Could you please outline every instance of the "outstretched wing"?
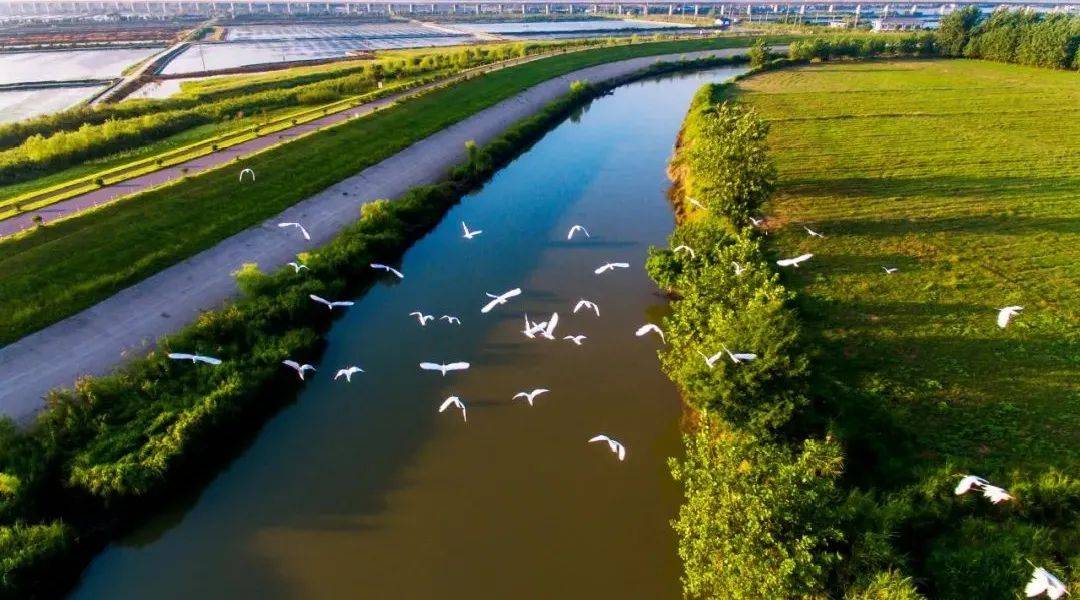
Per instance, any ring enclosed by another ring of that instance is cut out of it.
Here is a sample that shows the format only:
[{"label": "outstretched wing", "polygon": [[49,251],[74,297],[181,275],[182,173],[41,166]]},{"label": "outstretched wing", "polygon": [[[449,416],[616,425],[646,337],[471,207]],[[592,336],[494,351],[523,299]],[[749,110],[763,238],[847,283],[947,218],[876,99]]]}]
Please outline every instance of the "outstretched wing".
[{"label": "outstretched wing", "polygon": [[1025,593],[1027,597],[1035,597],[1045,592],[1049,586],[1049,582],[1047,578],[1049,572],[1038,566],[1033,572],[1032,577],[1025,587]]},{"label": "outstretched wing", "polygon": [[300,369],[300,365],[296,361],[290,360],[285,360],[281,363],[299,371]]},{"label": "outstretched wing", "polygon": [[329,306],[332,304],[329,301],[319,296],[314,294],[310,294],[309,296],[311,300]]},{"label": "outstretched wing", "polygon": [[455,370],[464,370],[470,368],[470,363],[466,362],[455,362],[447,364],[444,368],[448,371]]},{"label": "outstretched wing", "polygon": [[219,365],[223,362],[221,360],[213,357],[205,356],[195,356],[194,359],[211,365]]},{"label": "outstretched wing", "polygon": [[604,435],[596,435],[588,440],[588,442],[597,442],[602,441],[607,442],[611,439],[608,436]]},{"label": "outstretched wing", "polygon": [[440,371],[443,369],[443,365],[438,364],[430,362],[419,362],[419,368],[423,370],[436,371]]},{"label": "outstretched wing", "polygon": [[190,360],[194,359],[194,355],[185,353],[169,353],[168,356],[170,359],[185,360]]}]

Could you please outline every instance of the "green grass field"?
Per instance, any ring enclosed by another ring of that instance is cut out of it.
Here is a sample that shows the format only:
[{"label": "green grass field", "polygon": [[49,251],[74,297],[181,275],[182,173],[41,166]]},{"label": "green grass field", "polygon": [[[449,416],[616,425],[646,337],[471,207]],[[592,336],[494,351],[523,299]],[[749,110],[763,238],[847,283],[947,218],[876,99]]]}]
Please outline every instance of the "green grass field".
[{"label": "green grass field", "polygon": [[[760,111],[772,124],[770,141],[780,174],[779,192],[767,210],[771,246],[778,255],[816,254],[803,268],[785,270],[784,278],[797,293],[808,331],[821,351],[815,368],[883,404],[889,420],[912,441],[908,456],[895,457],[907,472],[946,468],[1004,478],[1015,472],[1032,477],[1050,467],[1075,474],[1080,463],[1080,220],[1080,79],[1073,73],[970,60],[822,64],[765,73],[740,82],[734,94]],[[1018,319],[1004,331],[995,324],[996,309],[1012,303],[1026,307]],[[825,234],[824,240],[808,237],[803,225]],[[882,484],[890,477],[878,471],[868,475]],[[884,266],[900,269],[887,276]]]},{"label": "green grass field", "polygon": [[127,286],[204,249],[389,156],[423,138],[544,80],[589,66],[632,57],[746,45],[750,38],[716,38],[611,47],[557,56],[500,71],[464,82],[243,161],[260,174],[258,186],[236,187],[233,167],[211,172],[113,204],[99,210],[0,243],[0,344],[8,343],[92,305]]}]

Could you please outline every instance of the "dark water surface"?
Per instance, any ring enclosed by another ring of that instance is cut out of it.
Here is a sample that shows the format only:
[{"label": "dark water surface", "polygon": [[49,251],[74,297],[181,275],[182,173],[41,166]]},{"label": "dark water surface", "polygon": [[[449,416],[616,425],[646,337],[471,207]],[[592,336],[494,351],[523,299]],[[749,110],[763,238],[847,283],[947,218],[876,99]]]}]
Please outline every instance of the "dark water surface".
[{"label": "dark water surface", "polygon": [[[678,564],[669,520],[676,514],[680,492],[667,473],[665,458],[679,453],[679,398],[657,367],[655,337],[635,338],[636,326],[659,317],[666,304],[643,270],[648,245],[662,244],[673,227],[665,168],[690,98],[702,83],[727,79],[738,70],[722,69],[635,83],[598,100],[552,132],[449,213],[442,224],[407,253],[401,266],[407,278],[375,286],[334,324],[318,371],[296,401],[271,420],[248,447],[203,490],[108,548],[91,564],[73,595],[80,598],[577,598],[592,596],[662,599],[678,597]],[[521,333],[524,311],[537,321],[559,311],[558,341],[529,340]],[[443,377],[416,368],[420,361],[448,362],[471,361],[472,369]],[[523,295],[484,316],[485,292],[497,292],[522,286]],[[585,442],[600,432],[626,443],[628,458],[622,463],[602,445]],[[461,316],[461,327],[439,322],[420,327],[409,311]],[[453,393],[468,405],[468,422],[455,410],[438,415],[436,406]],[[353,363],[367,370],[350,384],[330,379],[336,370]],[[550,388],[532,407],[510,398],[518,391]],[[628,261],[633,268],[596,276],[592,269],[608,261]],[[598,302],[602,316],[570,310],[580,297]],[[593,238],[566,241],[567,229],[576,222],[587,226]],[[469,242],[461,237],[462,221],[485,232]],[[560,337],[579,333],[589,336],[580,348]]]}]

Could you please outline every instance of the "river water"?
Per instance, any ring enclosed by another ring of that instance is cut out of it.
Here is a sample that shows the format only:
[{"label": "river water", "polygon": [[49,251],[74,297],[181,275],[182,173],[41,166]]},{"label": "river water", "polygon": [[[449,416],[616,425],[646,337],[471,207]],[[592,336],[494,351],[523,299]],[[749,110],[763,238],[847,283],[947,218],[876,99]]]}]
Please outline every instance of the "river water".
[{"label": "river water", "polygon": [[[739,71],[721,69],[633,83],[597,100],[557,128],[450,211],[443,223],[406,253],[401,266],[406,278],[377,284],[334,324],[317,372],[296,401],[270,420],[245,450],[201,490],[105,550],[90,565],[72,596],[80,598],[531,598],[677,598],[679,571],[670,519],[676,514],[681,494],[667,472],[666,458],[680,453],[678,392],[657,368],[657,338],[633,336],[638,325],[660,318],[667,304],[643,271],[647,247],[663,243],[673,227],[665,171],[675,137],[693,92],[704,83],[726,79]],[[555,311],[561,315],[555,341],[527,339],[521,332],[524,312],[537,321]],[[472,369],[443,376],[417,369],[420,361],[470,361]],[[482,316],[485,294],[516,287],[525,293]],[[588,437],[609,433],[628,447],[625,463]],[[436,321],[421,328],[409,311],[460,316],[461,326]],[[467,403],[467,423],[456,409],[437,414],[439,403],[453,393]],[[354,363],[365,369],[350,384],[330,379],[335,370]],[[535,388],[551,389],[531,407],[511,396]],[[593,268],[610,261],[629,261],[631,268],[595,276]],[[580,298],[596,301],[601,315],[570,312]],[[593,236],[566,241],[567,229],[580,222]],[[472,240],[462,239],[461,220],[484,233]],[[578,333],[588,336],[580,347],[560,338]]]}]

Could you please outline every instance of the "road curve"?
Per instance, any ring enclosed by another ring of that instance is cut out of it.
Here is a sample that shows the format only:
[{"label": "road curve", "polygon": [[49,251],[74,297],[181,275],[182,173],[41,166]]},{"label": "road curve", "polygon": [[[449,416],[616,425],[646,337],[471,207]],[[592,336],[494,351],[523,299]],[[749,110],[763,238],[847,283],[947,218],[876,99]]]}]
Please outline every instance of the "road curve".
[{"label": "road curve", "polygon": [[[75,315],[0,349],[0,413],[24,424],[45,407],[44,396],[50,389],[71,386],[79,376],[105,374],[127,359],[149,350],[160,336],[175,331],[193,321],[201,312],[217,308],[238,293],[233,274],[243,263],[253,262],[270,271],[295,258],[296,254],[323,245],[358,217],[360,205],[378,198],[397,198],[413,187],[440,181],[450,168],[464,160],[464,142],[487,143],[517,121],[535,113],[546,104],[566,93],[571,81],[585,79],[597,83],[625,76],[656,62],[712,56],[732,56],[746,51],[744,47],[727,49],[636,58],[591,67],[556,77],[477,113],[332,186],[270,218],[148,278]],[[295,231],[276,227],[279,221],[304,223],[313,239],[305,242]]]}]

